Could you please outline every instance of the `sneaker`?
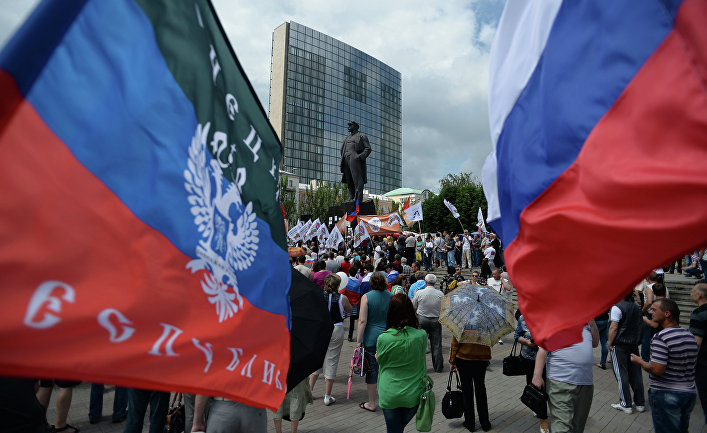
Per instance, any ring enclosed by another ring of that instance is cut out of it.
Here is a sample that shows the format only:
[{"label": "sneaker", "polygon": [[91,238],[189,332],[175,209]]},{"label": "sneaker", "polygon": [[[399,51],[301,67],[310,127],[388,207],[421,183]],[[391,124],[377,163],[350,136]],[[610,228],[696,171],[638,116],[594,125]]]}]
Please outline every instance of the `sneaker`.
[{"label": "sneaker", "polygon": [[329,395],[325,395],[324,398],[324,402],[325,406],[328,406],[334,403],[335,403],[336,399],[333,397]]},{"label": "sneaker", "polygon": [[624,407],[620,405],[622,404],[611,404],[611,407],[615,409],[620,410],[627,414],[632,414],[633,412],[633,408],[631,407]]},{"label": "sneaker", "polygon": [[643,406],[636,405],[636,408],[637,412],[642,413],[646,411],[646,408],[647,407]]}]

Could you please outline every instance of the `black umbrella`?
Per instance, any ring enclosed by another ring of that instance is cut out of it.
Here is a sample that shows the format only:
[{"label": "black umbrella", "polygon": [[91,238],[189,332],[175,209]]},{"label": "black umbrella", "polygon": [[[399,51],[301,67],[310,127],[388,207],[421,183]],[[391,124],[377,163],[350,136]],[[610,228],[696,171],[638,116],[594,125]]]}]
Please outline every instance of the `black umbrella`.
[{"label": "black umbrella", "polygon": [[290,354],[291,358],[287,378],[287,389],[290,390],[313,372],[322,367],[333,329],[328,309],[320,288],[310,280],[299,272],[292,268],[292,281],[289,294],[292,315],[291,320],[291,336],[290,340],[291,348]]}]

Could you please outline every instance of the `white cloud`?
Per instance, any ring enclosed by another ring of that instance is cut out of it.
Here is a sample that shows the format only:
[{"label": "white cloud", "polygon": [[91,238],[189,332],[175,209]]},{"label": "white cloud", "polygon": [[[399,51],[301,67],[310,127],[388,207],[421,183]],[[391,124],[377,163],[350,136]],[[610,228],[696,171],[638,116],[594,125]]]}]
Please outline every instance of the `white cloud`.
[{"label": "white cloud", "polygon": [[[235,50],[264,107],[268,106],[272,30],[284,22],[295,21],[336,38],[373,56],[401,72],[403,91],[403,186],[437,190],[439,179],[451,172],[468,171],[480,177],[483,160],[491,149],[487,107],[489,50],[504,0],[450,0],[444,3],[419,0],[398,1],[361,0],[347,4],[322,0],[276,1],[214,0],[214,5]],[[4,43],[14,29],[36,3],[0,0],[0,46]]]}]

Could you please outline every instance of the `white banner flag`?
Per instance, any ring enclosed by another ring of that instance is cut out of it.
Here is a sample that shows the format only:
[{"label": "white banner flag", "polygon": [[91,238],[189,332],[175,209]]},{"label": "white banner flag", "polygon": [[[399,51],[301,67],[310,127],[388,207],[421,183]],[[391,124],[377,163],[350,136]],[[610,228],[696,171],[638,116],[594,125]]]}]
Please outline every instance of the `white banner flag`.
[{"label": "white banner flag", "polygon": [[423,212],[421,203],[416,203],[405,210],[406,218],[409,221],[419,221],[423,220]]},{"label": "white banner flag", "polygon": [[370,237],[368,231],[366,227],[366,222],[360,221],[356,228],[354,232],[354,248],[358,247],[362,241]]},{"label": "white banner flag", "polygon": [[456,208],[452,203],[445,199],[443,201],[447,208],[448,208],[455,218],[459,218],[460,216]]},{"label": "white banner flag", "polygon": [[326,247],[330,249],[336,249],[340,243],[344,241],[340,231],[336,229],[332,229],[326,243]]},{"label": "white banner flag", "polygon": [[299,240],[300,236],[300,230],[301,230],[303,226],[301,221],[298,221],[298,223],[288,231],[288,237],[292,242],[296,242]]},{"label": "white banner flag", "polygon": [[303,224],[299,232],[299,240],[305,241],[308,239],[305,239],[307,233],[312,223],[311,219],[309,220]]},{"label": "white banner flag", "polygon": [[326,225],[324,224],[320,224],[320,226],[318,230],[317,231],[316,236],[318,240],[320,245],[325,245],[325,243],[329,235],[329,232]]},{"label": "white banner flag", "polygon": [[481,209],[479,206],[477,217],[477,227],[484,233],[488,232],[487,231],[484,222],[483,214]]},{"label": "white banner flag", "polygon": [[312,223],[304,236],[304,240],[306,241],[311,239],[316,236],[321,225],[319,218],[318,218],[313,222]]}]

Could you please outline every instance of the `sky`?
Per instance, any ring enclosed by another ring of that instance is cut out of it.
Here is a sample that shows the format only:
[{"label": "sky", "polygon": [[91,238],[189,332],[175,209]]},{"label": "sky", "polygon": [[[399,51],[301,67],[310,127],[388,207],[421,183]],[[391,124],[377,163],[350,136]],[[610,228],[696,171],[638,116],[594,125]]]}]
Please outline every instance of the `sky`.
[{"label": "sky", "polygon": [[[326,0],[261,0],[256,2],[243,0],[212,0],[229,39],[264,108],[268,108],[272,31],[283,22],[294,21],[324,33],[369,54],[399,71],[402,75],[403,133],[403,186],[438,191],[440,179],[450,173],[469,172],[480,179],[484,159],[492,149],[488,117],[488,76],[490,47],[506,0],[448,0],[444,2],[432,2],[425,0],[360,0],[349,3]],[[0,0],[0,47],[4,45],[39,1]]]}]

